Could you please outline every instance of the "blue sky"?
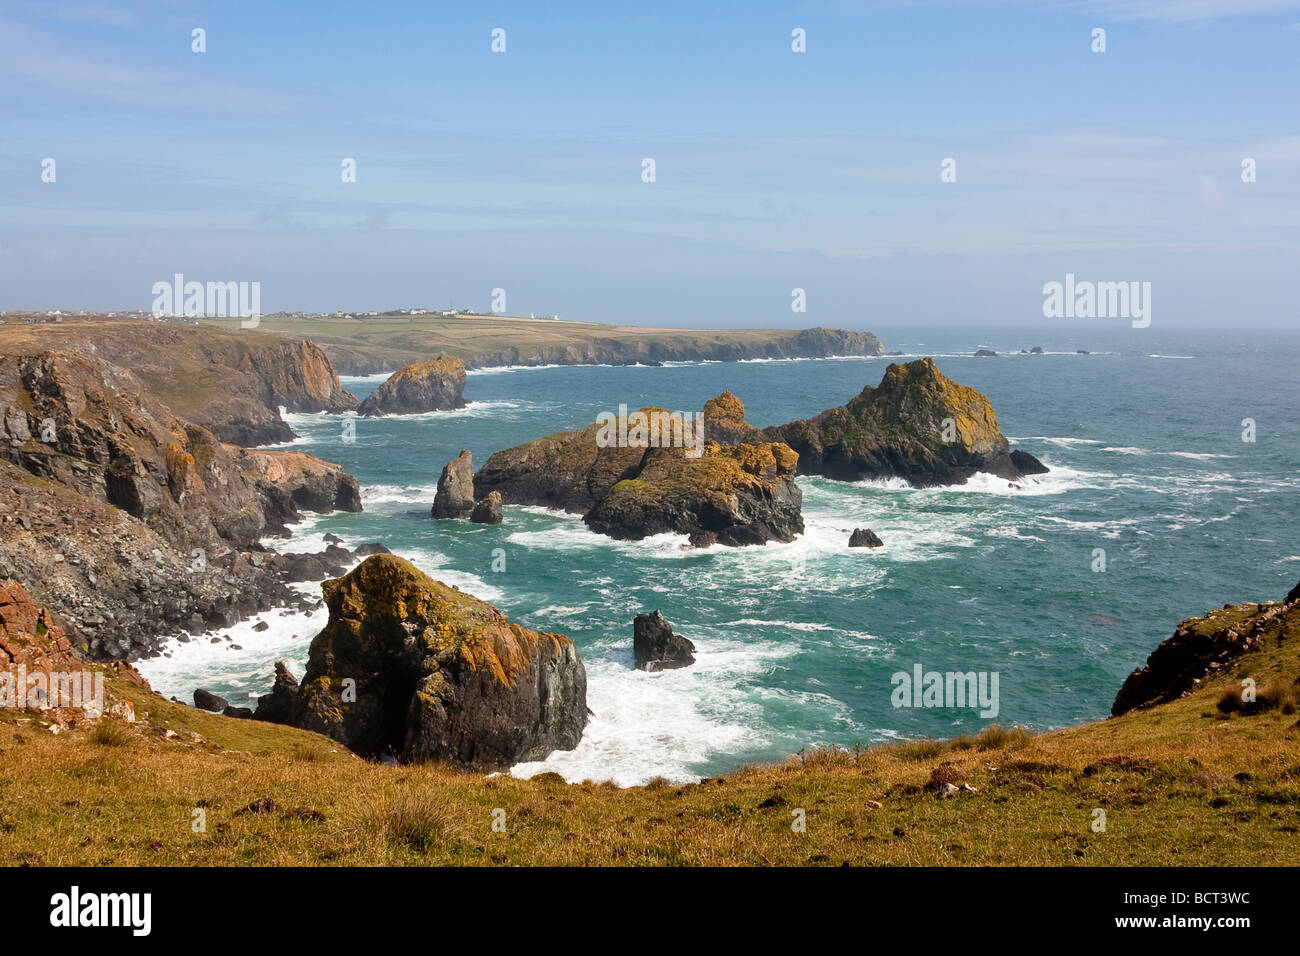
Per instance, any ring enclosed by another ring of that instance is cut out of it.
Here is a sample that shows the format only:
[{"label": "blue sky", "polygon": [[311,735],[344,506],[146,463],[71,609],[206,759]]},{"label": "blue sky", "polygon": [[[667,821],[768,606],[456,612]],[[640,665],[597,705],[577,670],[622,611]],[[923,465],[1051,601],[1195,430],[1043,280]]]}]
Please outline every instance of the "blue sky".
[{"label": "blue sky", "polygon": [[[1109,0],[1066,2],[563,3],[87,2],[5,0],[0,14],[0,308],[149,308],[153,283],[181,272],[191,279],[260,281],[263,311],[488,306],[492,288],[505,288],[509,312],[651,325],[758,326],[1042,325],[1042,284],[1065,277],[1152,282],[1153,327],[1294,324],[1300,245],[1300,0]],[[807,313],[790,312],[792,288],[806,289]],[[342,158],[357,160],[357,182],[340,181]],[[1256,159],[1258,182],[1240,181],[1244,157]],[[957,182],[940,182],[941,161],[956,159]],[[790,51],[793,28],[806,30],[807,53]],[[206,53],[191,52],[192,28],[206,30]],[[506,30],[506,53],[490,51],[493,28]],[[1106,53],[1090,50],[1095,27],[1106,29]],[[656,182],[641,182],[643,158],[656,160]],[[56,182],[40,181],[44,158],[56,160]]]}]

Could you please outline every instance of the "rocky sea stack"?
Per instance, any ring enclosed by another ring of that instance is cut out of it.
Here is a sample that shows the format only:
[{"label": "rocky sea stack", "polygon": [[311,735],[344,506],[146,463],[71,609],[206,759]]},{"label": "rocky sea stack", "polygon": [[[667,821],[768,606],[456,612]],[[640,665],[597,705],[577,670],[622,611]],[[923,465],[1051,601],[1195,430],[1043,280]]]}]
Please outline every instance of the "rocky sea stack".
[{"label": "rocky sea stack", "polygon": [[637,668],[651,672],[686,667],[695,662],[695,645],[686,638],[674,633],[671,626],[659,610],[647,614],[638,614],[634,620],[634,657]]},{"label": "rocky sea stack", "polygon": [[[793,481],[797,459],[792,449],[771,441],[725,446],[702,440],[694,447],[662,446],[634,436],[636,420],[660,422],[660,434],[693,435],[694,421],[663,409],[648,407],[618,419],[576,431],[555,434],[493,454],[474,477],[475,494],[480,498],[498,490],[506,503],[539,505],[581,513],[591,529],[616,538],[634,540],[667,531],[696,536],[694,540],[733,546],[760,544],[768,540],[789,541],[802,531],[801,493]],[[608,440],[626,434],[628,440]]]},{"label": "rocky sea stack", "polygon": [[431,513],[433,519],[462,518],[468,517],[473,511],[475,505],[472,455],[468,450],[462,450],[458,457],[445,465],[439,478]]},{"label": "rocky sea stack", "polygon": [[400,557],[376,554],[342,578],[327,581],[322,585],[330,622],[312,641],[308,664],[295,701],[295,725],[323,733],[365,756],[392,755],[405,762],[443,761],[478,770],[498,769],[577,746],[588,718],[585,669],[571,640],[563,635],[535,632],[512,623],[495,607],[434,580]]},{"label": "rocky sea stack", "polygon": [[826,411],[809,419],[759,430],[743,422],[743,406],[727,392],[708,402],[705,408],[706,435],[721,441],[759,441],[784,443],[798,453],[798,474],[815,474],[846,481],[897,476],[918,487],[961,484],[980,471],[1011,480],[1048,470],[1027,452],[1011,452],[988,399],[976,390],[950,381],[929,357],[904,364],[890,364],[878,387],[868,387],[844,405]]},{"label": "rocky sea stack", "polygon": [[444,354],[433,360],[410,364],[398,370],[368,396],[357,408],[357,414],[364,416],[402,415],[463,408],[466,404],[463,397],[466,380],[465,366],[459,358]]}]

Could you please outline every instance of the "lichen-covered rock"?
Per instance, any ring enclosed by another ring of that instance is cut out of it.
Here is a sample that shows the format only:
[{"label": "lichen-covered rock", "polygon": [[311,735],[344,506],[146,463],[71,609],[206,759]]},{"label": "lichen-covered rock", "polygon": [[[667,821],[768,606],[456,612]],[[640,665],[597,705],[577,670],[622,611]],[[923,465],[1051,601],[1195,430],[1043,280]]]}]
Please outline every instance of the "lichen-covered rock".
[{"label": "lichen-covered rock", "polygon": [[761,544],[770,540],[789,542],[804,529],[801,513],[802,493],[793,481],[798,458],[785,444],[774,444],[722,446],[709,441],[701,458],[690,458],[676,448],[648,450],[636,474],[615,484],[583,518],[592,529],[615,538],[635,540],[667,531],[689,535],[701,531],[714,533],[719,544],[734,546]]},{"label": "lichen-covered rock", "polygon": [[503,520],[503,505],[500,493],[496,491],[492,491],[484,498],[476,503],[470,517],[471,522],[487,524],[501,524]]},{"label": "lichen-covered rock", "polygon": [[444,354],[436,359],[410,364],[398,370],[365,399],[357,409],[358,415],[369,416],[411,414],[462,408],[465,404],[463,393],[466,382],[465,366],[459,358]]},{"label": "lichen-covered rock", "polygon": [[445,465],[438,481],[434,502],[431,509],[431,514],[434,519],[455,518],[463,518],[472,514],[475,503],[475,495],[472,456],[468,450],[463,450],[458,457]]},{"label": "lichen-covered rock", "polygon": [[840,480],[855,481],[867,478],[900,477],[919,487],[965,483],[973,474],[984,471],[1010,480],[1047,469],[1023,451],[1014,459],[988,399],[976,390],[946,379],[930,357],[904,364],[890,364],[877,388],[868,387],[842,407],[832,408],[810,419],[760,430],[761,440],[784,442],[798,453],[800,474],[816,474]]},{"label": "lichen-covered rock", "polygon": [[[791,540],[803,530],[800,489],[793,483],[797,458],[789,448],[773,442],[727,446],[706,440],[693,448],[690,441],[633,440],[635,416],[660,423],[653,434],[692,436],[695,421],[653,406],[573,432],[555,434],[493,454],[475,477],[475,489],[479,497],[498,490],[506,503],[542,505],[582,513],[589,528],[612,537],[635,540],[659,533],[710,533],[718,543],[734,546]],[[610,444],[610,434],[630,436],[626,442]]]},{"label": "lichen-covered rock", "polygon": [[686,638],[674,633],[671,626],[659,610],[647,614],[638,614],[634,619],[634,657],[637,669],[656,671],[685,667],[695,662],[695,645]]},{"label": "lichen-covered rock", "polygon": [[534,632],[511,622],[493,606],[432,579],[400,556],[376,554],[342,578],[325,582],[323,590],[330,621],[312,642],[308,664],[295,705],[296,725],[327,734],[365,757],[392,754],[405,762],[444,761],[475,769],[500,769],[578,745],[587,719],[585,670],[572,642],[564,635]]}]

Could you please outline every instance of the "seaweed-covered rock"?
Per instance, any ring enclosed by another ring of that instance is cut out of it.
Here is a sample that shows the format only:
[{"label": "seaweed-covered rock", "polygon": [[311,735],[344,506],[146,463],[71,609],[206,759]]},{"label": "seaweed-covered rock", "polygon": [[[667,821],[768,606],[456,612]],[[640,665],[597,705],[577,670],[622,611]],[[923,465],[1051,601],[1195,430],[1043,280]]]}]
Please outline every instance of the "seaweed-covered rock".
[{"label": "seaweed-covered rock", "polygon": [[465,406],[463,395],[466,379],[464,363],[457,357],[444,354],[433,360],[413,363],[398,370],[361,402],[357,410],[358,415],[373,416],[420,413],[461,408]]},{"label": "seaweed-covered rock", "polygon": [[634,619],[634,637],[633,644],[636,667],[643,670],[656,671],[685,667],[695,662],[695,646],[691,641],[673,632],[671,626],[659,610],[647,614],[638,614]]},{"label": "seaweed-covered rock", "polygon": [[439,478],[431,513],[435,519],[468,517],[473,511],[475,502],[474,493],[474,481],[472,457],[468,450],[463,450],[457,458],[445,465]]},{"label": "seaweed-covered rock", "polygon": [[499,769],[577,745],[587,719],[585,670],[572,642],[564,635],[535,632],[514,624],[493,606],[430,578],[405,559],[392,555],[373,555],[343,578],[328,581],[322,586],[330,621],[313,640],[295,707],[296,726],[327,734],[364,756],[393,755],[406,762],[445,761],[473,769]]}]

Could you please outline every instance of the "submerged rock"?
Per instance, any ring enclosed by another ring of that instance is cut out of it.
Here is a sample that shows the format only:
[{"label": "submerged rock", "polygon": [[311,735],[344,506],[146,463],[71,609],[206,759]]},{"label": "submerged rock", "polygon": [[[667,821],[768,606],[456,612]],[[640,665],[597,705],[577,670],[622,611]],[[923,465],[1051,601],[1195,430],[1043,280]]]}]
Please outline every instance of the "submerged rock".
[{"label": "submerged rock", "polygon": [[848,544],[849,547],[862,547],[875,548],[883,546],[883,542],[870,528],[856,528],[851,535]]},{"label": "submerged rock", "polygon": [[445,761],[472,769],[500,769],[578,745],[587,718],[585,669],[571,640],[563,635],[535,632],[514,624],[493,606],[430,578],[405,559],[392,555],[373,555],[343,578],[327,581],[322,588],[331,618],[312,642],[308,664],[295,705],[295,725],[329,735],[361,755],[375,757],[391,752],[404,762]]},{"label": "submerged rock", "polygon": [[472,457],[468,450],[463,450],[457,458],[445,465],[438,481],[435,497],[431,512],[433,519],[451,518],[463,518],[469,516],[474,508],[474,479]]},{"label": "submerged rock", "polygon": [[470,516],[471,522],[487,524],[500,524],[503,520],[503,514],[502,499],[500,493],[496,491],[492,491],[484,498],[476,503]]},{"label": "submerged rock", "polygon": [[461,408],[465,407],[463,393],[466,381],[465,367],[459,358],[444,354],[433,360],[413,363],[398,370],[364,400],[357,409],[357,414],[363,416],[376,416],[420,413]]},{"label": "submerged rock", "polygon": [[695,662],[695,646],[691,641],[673,632],[671,626],[659,610],[647,614],[638,614],[634,620],[634,637],[633,644],[636,667],[643,670],[656,671],[685,667]]}]

